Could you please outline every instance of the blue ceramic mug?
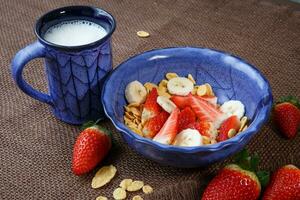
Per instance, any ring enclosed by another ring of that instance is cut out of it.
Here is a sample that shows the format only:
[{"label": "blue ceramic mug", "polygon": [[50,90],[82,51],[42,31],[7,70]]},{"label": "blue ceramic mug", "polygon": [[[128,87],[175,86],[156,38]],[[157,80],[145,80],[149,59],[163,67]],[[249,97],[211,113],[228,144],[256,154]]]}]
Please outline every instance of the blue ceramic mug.
[{"label": "blue ceramic mug", "polygon": [[[105,117],[103,110],[100,97],[103,80],[107,73],[111,71],[112,67],[111,36],[115,29],[116,24],[112,15],[101,9],[87,6],[70,6],[51,11],[42,16],[36,23],[35,28],[35,33],[38,39],[37,41],[21,50],[17,53],[12,62],[12,75],[19,88],[28,95],[51,106],[54,114],[57,118],[65,122],[73,124],[81,124],[89,120],[93,120]],[[44,39],[44,35],[49,28],[62,22],[71,20],[81,20],[90,21],[99,25],[105,29],[106,35],[97,41],[77,46],[65,46],[52,43]],[[49,94],[43,93],[32,88],[22,77],[22,73],[23,69],[28,62],[36,58],[45,58],[45,63],[46,73],[48,80],[48,84]]]}]

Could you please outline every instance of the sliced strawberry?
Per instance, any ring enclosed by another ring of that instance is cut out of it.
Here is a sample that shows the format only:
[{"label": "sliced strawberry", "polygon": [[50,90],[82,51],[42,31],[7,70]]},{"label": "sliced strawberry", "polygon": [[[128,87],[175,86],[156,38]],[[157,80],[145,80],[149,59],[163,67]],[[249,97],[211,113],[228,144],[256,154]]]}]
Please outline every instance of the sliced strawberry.
[{"label": "sliced strawberry", "polygon": [[176,136],[178,131],[178,117],[180,112],[178,108],[174,109],[161,129],[156,135],[152,140],[163,144],[171,144]]},{"label": "sliced strawberry", "polygon": [[144,107],[142,114],[142,122],[144,122],[153,117],[157,115],[161,112],[162,109],[157,102],[158,93],[156,88],[153,88],[148,95],[145,102]]},{"label": "sliced strawberry", "polygon": [[220,142],[228,139],[228,133],[230,129],[233,129],[237,131],[239,130],[241,124],[240,121],[236,115],[233,115],[227,119],[222,123],[220,128],[219,130],[219,134],[217,138],[217,141]]},{"label": "sliced strawberry", "polygon": [[160,130],[161,129],[168,118],[169,117],[169,113],[163,110],[163,111],[154,117],[149,119],[145,124],[143,130],[144,137],[151,138],[153,138]]},{"label": "sliced strawberry", "polygon": [[195,95],[195,97],[197,97],[199,99],[204,100],[215,106],[217,106],[217,97],[215,96],[199,96]]},{"label": "sliced strawberry", "polygon": [[196,116],[195,114],[190,107],[187,107],[185,108],[180,112],[178,122],[178,132],[182,131],[182,130],[187,128],[188,125],[195,122],[196,120]]},{"label": "sliced strawberry", "polygon": [[224,120],[225,116],[220,110],[211,104],[204,100],[198,98],[190,94],[189,97],[188,95],[190,105],[193,110],[200,121],[205,121],[212,122],[214,125],[214,127],[218,128],[222,122]]},{"label": "sliced strawberry", "polygon": [[[186,96],[178,96],[174,95],[170,98],[176,105],[176,106],[180,108],[181,109],[185,108],[185,107],[189,106],[189,98]],[[208,102],[215,106],[217,105],[217,97],[213,96],[201,96],[193,95],[197,98]]]},{"label": "sliced strawberry", "polygon": [[214,132],[214,128],[211,122],[201,121],[199,122],[190,123],[187,127],[188,128],[195,129],[199,131],[199,132],[202,136],[206,136],[211,138],[214,137],[215,133]]},{"label": "sliced strawberry", "polygon": [[170,99],[178,108],[183,109],[188,106],[189,106],[189,101],[187,96],[179,96],[173,95]]}]

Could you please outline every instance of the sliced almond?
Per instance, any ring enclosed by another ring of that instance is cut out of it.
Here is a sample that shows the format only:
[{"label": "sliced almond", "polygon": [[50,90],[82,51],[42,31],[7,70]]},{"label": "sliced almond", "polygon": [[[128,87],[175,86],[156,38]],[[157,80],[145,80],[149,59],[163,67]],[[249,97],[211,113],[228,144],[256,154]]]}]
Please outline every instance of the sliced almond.
[{"label": "sliced almond", "polygon": [[242,117],[241,121],[241,125],[239,131],[240,132],[241,132],[247,123],[248,119],[245,115],[244,117]]},{"label": "sliced almond", "polygon": [[202,136],[203,144],[208,145],[206,144],[211,144],[211,139],[210,138],[206,136]]},{"label": "sliced almond", "polygon": [[171,98],[171,96],[167,91],[166,93],[167,89],[167,88],[162,89],[164,90],[160,89],[158,90],[158,94],[159,96],[163,96],[169,98]]},{"label": "sliced almond", "polygon": [[228,138],[231,138],[235,136],[236,134],[236,130],[234,129],[230,129],[228,132]]},{"label": "sliced almond", "polygon": [[138,31],[137,33],[138,37],[142,38],[146,38],[150,36],[150,34],[148,32],[144,31]]},{"label": "sliced almond", "polygon": [[116,200],[121,200],[126,199],[127,193],[126,195],[126,191],[122,188],[116,188],[113,192],[113,198]]},{"label": "sliced almond", "polygon": [[242,131],[245,131],[248,127],[248,125],[245,125]]},{"label": "sliced almond", "polygon": [[149,194],[153,192],[153,188],[149,185],[145,185],[142,187],[142,191],[146,194]]},{"label": "sliced almond", "polygon": [[192,81],[195,86],[196,82],[191,74],[188,74],[188,79]]},{"label": "sliced almond", "polygon": [[95,189],[95,188],[99,188],[110,182],[114,177],[116,175],[117,169],[112,165],[108,165],[110,166],[105,166],[99,169],[95,175],[92,180],[91,186]]},{"label": "sliced almond", "polygon": [[137,191],[141,189],[142,189],[143,185],[144,187],[144,182],[142,181],[134,181],[127,187],[127,191],[128,191],[132,192]]},{"label": "sliced almond", "polygon": [[143,136],[143,134],[141,130],[134,126],[129,126],[130,129],[137,134],[141,136]]},{"label": "sliced almond", "polygon": [[167,73],[166,76],[167,80],[169,80],[173,78],[177,77],[179,76],[175,73]]},{"label": "sliced almond", "polygon": [[210,143],[211,144],[216,144],[218,142],[214,139],[212,139]]}]

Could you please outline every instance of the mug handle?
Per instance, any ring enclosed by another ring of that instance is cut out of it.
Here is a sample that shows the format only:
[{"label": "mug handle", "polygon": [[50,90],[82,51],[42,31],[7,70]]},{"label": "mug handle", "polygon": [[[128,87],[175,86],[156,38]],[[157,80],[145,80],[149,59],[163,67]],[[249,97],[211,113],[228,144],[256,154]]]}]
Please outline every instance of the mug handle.
[{"label": "mug handle", "polygon": [[17,53],[13,59],[12,64],[12,75],[18,87],[25,93],[33,98],[50,105],[54,105],[52,99],[49,95],[36,90],[26,82],[24,80],[22,76],[23,69],[28,62],[36,58],[40,58],[45,57],[46,53],[46,49],[38,40],[22,49]]}]

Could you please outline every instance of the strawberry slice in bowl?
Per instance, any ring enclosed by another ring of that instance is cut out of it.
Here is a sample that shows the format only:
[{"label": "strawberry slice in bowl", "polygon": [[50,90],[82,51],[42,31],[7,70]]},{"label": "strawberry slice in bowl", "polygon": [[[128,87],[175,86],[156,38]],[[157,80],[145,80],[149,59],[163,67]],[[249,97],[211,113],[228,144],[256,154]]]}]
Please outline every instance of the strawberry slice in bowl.
[{"label": "strawberry slice in bowl", "polygon": [[158,142],[164,144],[172,144],[172,143],[178,132],[178,118],[180,111],[178,108],[175,108],[170,115],[165,123],[161,129],[156,135],[153,139],[153,141]]},{"label": "strawberry slice in bowl", "polygon": [[153,88],[148,95],[145,102],[144,107],[142,114],[142,121],[143,123],[147,121],[149,119],[157,115],[161,112],[162,109],[157,102],[158,93],[156,88]]},{"label": "strawberry slice in bowl", "polygon": [[206,101],[198,98],[190,94],[188,97],[189,98],[188,100],[191,107],[197,116],[200,121],[206,121],[211,122],[214,124],[215,128],[219,128],[220,124],[226,119],[226,115],[214,106]]}]

